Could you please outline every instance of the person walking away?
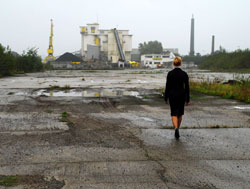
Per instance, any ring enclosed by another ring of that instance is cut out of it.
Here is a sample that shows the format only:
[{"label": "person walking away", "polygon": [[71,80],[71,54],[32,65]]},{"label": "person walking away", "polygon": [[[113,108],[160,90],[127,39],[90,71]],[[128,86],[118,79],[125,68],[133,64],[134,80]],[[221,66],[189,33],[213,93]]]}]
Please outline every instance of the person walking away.
[{"label": "person walking away", "polygon": [[189,82],[189,78],[186,72],[181,69],[182,61],[181,57],[175,57],[173,61],[173,63],[174,69],[169,72],[167,76],[165,91],[165,103],[168,104],[168,99],[170,105],[172,122],[175,130],[175,138],[178,139],[180,138],[179,129],[182,121],[182,117],[184,114],[184,107],[186,103],[186,106],[190,105],[190,99]]}]

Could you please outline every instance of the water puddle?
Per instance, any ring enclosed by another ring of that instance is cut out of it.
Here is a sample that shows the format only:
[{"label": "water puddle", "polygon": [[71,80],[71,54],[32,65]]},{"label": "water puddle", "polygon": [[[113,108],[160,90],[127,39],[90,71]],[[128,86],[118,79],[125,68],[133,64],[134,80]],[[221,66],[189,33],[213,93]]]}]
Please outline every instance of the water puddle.
[{"label": "water puddle", "polygon": [[63,97],[111,97],[128,96],[132,96],[140,98],[140,96],[139,92],[135,91],[131,91],[113,90],[95,90],[91,89],[87,90],[82,90],[84,91],[73,89],[60,91],[58,90],[48,90],[42,89],[44,90],[40,90],[33,93],[32,96],[44,96]]},{"label": "water puddle", "polygon": [[146,121],[154,122],[154,120],[150,118],[146,117],[142,117],[142,119],[144,119]]},{"label": "water puddle", "polygon": [[235,109],[244,110],[250,110],[250,106],[234,106],[233,108]]}]

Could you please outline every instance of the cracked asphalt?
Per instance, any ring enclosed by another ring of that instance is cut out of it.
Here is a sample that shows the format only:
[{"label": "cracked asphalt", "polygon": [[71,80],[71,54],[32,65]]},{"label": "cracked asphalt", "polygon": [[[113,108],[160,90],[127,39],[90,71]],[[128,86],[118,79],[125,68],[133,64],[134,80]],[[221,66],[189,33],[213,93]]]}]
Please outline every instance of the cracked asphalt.
[{"label": "cracked asphalt", "polygon": [[[174,132],[171,128],[170,109],[164,102],[159,89],[165,86],[167,70],[119,70],[115,71],[55,71],[22,75],[14,77],[0,78],[0,176],[17,175],[21,177],[21,181],[11,188],[52,188],[76,189],[91,188],[177,188],[250,188],[250,105],[237,101],[199,94],[192,94],[191,106],[185,108],[180,140],[176,141],[174,137]],[[202,75],[200,71],[189,71],[193,79],[201,79]],[[226,79],[230,78],[230,74],[226,74]],[[0,189],[10,187],[0,186]],[[208,73],[204,75],[207,80]]]}]

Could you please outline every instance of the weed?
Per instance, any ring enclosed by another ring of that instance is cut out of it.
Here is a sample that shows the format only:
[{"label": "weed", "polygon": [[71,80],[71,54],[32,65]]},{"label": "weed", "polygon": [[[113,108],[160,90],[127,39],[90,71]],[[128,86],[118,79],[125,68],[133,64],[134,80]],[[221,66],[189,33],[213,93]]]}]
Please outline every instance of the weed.
[{"label": "weed", "polygon": [[64,119],[59,119],[59,122],[68,122]]},{"label": "weed", "polygon": [[226,84],[216,83],[200,82],[202,83],[194,82],[190,82],[190,88],[192,92],[200,92],[205,94],[214,95],[220,96],[227,99],[234,99],[246,102],[246,103],[250,103],[250,81],[248,80],[243,80],[245,81],[237,82],[234,84]]},{"label": "weed", "polygon": [[85,81],[85,78],[83,76],[82,81]]},{"label": "weed", "polygon": [[56,89],[60,89],[60,86],[56,85],[50,85],[50,88],[51,90]]},{"label": "weed", "polygon": [[47,113],[52,113],[54,111],[52,110],[48,109],[44,111]]},{"label": "weed", "polygon": [[126,80],[126,82],[130,82],[132,80],[127,79],[129,80]]},{"label": "weed", "polygon": [[70,85],[66,85],[62,88],[65,89],[70,89],[71,88]]},{"label": "weed", "polygon": [[98,70],[82,70],[82,72],[98,72]]},{"label": "weed", "polygon": [[74,123],[70,121],[68,121],[67,124],[67,126],[71,127],[74,126]]},{"label": "weed", "polygon": [[12,92],[10,92],[6,95],[14,95],[16,93]]},{"label": "weed", "polygon": [[68,113],[66,112],[62,112],[62,114],[61,114],[63,118],[67,118],[68,117]]},{"label": "weed", "polygon": [[19,180],[18,176],[0,176],[0,186],[14,186],[18,184],[18,180]]}]

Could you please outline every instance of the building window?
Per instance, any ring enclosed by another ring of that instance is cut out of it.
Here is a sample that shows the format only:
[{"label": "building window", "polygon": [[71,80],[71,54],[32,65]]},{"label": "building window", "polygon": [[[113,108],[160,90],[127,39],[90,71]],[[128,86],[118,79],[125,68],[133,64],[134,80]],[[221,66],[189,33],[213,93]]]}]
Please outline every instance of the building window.
[{"label": "building window", "polygon": [[155,56],[153,57],[155,58],[161,58],[161,55],[157,55]]},{"label": "building window", "polygon": [[160,62],[154,62],[154,64],[160,64]]},{"label": "building window", "polygon": [[163,56],[163,58],[169,58],[169,56]]},{"label": "building window", "polygon": [[95,33],[95,27],[91,27],[91,33]]},{"label": "building window", "polygon": [[152,64],[152,62],[149,62],[149,64]]},{"label": "building window", "polygon": [[152,56],[144,56],[147,58],[152,58]]}]

